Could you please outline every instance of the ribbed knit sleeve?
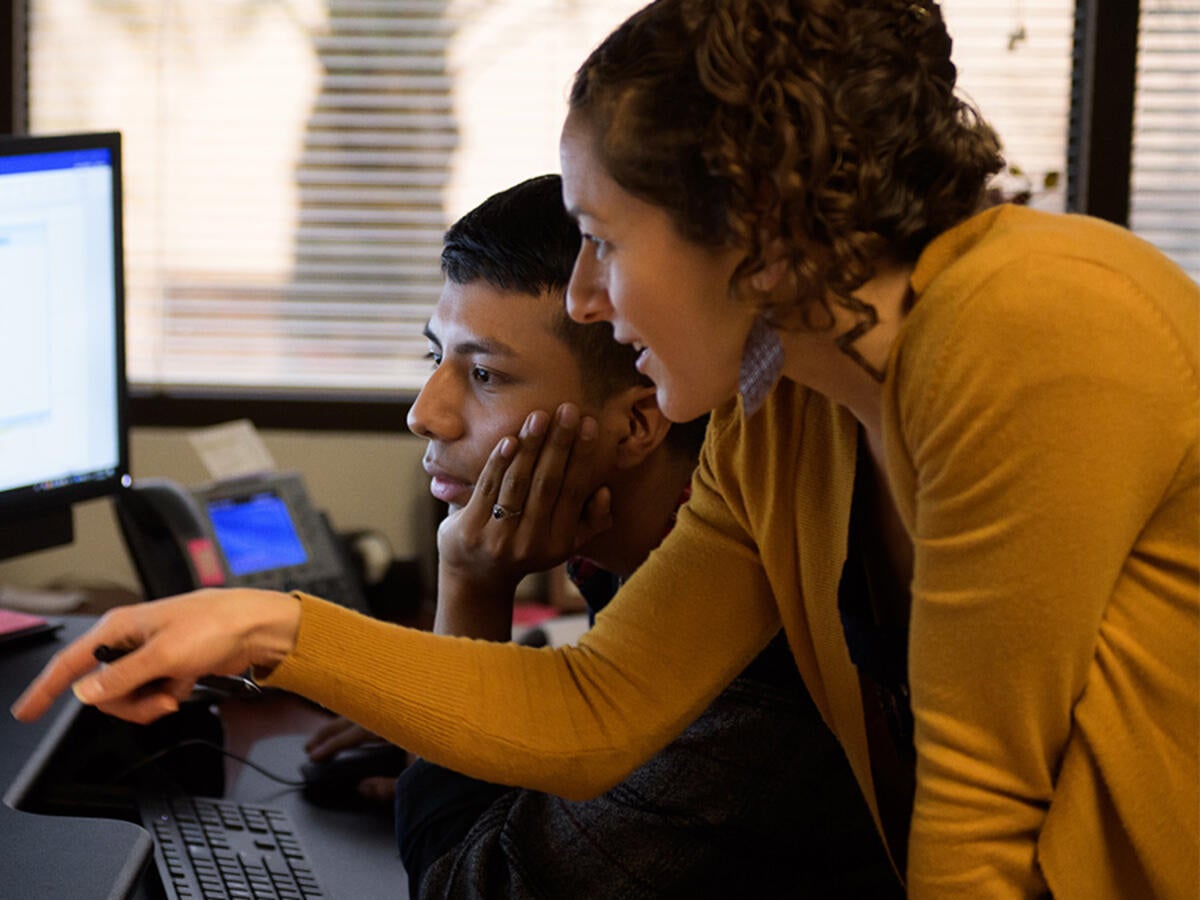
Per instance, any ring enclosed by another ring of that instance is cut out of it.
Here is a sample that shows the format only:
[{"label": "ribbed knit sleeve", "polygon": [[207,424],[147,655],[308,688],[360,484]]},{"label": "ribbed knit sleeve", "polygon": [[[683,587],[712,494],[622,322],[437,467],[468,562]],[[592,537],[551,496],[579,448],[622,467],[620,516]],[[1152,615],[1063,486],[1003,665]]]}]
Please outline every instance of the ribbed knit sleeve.
[{"label": "ribbed knit sleeve", "polygon": [[604,610],[575,647],[535,648],[434,635],[380,622],[304,595],[297,646],[266,682],[302,694],[430,760],[478,778],[557,794],[572,799],[589,799],[617,783],[681,732],[769,641],[781,625],[753,547],[725,508],[710,471],[700,468],[689,504],[681,509],[675,529]]}]

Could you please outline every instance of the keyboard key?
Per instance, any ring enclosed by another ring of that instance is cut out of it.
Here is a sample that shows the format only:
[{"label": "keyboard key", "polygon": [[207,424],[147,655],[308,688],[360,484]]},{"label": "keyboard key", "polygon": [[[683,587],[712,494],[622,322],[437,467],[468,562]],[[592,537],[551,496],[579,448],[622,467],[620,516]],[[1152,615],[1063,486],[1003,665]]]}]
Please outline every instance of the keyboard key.
[{"label": "keyboard key", "polygon": [[281,810],[207,798],[176,796],[168,797],[142,797],[139,802],[143,822],[154,837],[156,863],[168,900],[305,900],[325,897],[286,815]]}]

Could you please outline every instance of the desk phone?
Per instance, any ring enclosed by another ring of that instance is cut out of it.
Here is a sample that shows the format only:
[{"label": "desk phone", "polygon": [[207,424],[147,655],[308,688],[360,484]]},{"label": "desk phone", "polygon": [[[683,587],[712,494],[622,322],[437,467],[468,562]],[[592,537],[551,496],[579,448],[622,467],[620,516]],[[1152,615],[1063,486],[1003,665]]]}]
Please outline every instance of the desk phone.
[{"label": "desk phone", "polygon": [[346,552],[325,515],[314,507],[298,472],[267,472],[186,488],[166,479],[140,479],[116,496],[115,505],[118,521],[148,600],[210,586],[242,586],[285,591],[297,589],[367,612],[363,591]]}]

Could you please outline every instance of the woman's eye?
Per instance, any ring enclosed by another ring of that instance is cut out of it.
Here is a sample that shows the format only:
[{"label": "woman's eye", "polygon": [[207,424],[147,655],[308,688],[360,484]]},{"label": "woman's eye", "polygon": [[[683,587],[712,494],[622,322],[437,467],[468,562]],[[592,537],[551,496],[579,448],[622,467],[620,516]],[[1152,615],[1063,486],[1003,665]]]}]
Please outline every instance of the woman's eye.
[{"label": "woman's eye", "polygon": [[431,350],[426,353],[424,358],[431,363],[431,367],[435,369],[440,365],[442,357],[440,353]]}]

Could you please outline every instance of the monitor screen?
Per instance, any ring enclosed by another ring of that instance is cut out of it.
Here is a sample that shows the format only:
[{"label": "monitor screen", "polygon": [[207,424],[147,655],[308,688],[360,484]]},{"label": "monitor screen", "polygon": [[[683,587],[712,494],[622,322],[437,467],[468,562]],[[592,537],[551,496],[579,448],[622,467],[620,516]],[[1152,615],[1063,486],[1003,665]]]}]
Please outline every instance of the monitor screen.
[{"label": "monitor screen", "polygon": [[0,348],[0,527],[0,558],[39,547],[24,546],[38,522],[68,513],[71,503],[114,492],[128,478],[127,439],[125,431],[124,310],[121,217],[120,138],[116,133],[45,137],[0,137]]},{"label": "monitor screen", "polygon": [[214,534],[232,575],[241,576],[263,571],[302,565],[307,561],[307,554],[294,525],[286,503],[274,492],[264,491],[245,497],[219,499],[208,502],[208,511]]}]

